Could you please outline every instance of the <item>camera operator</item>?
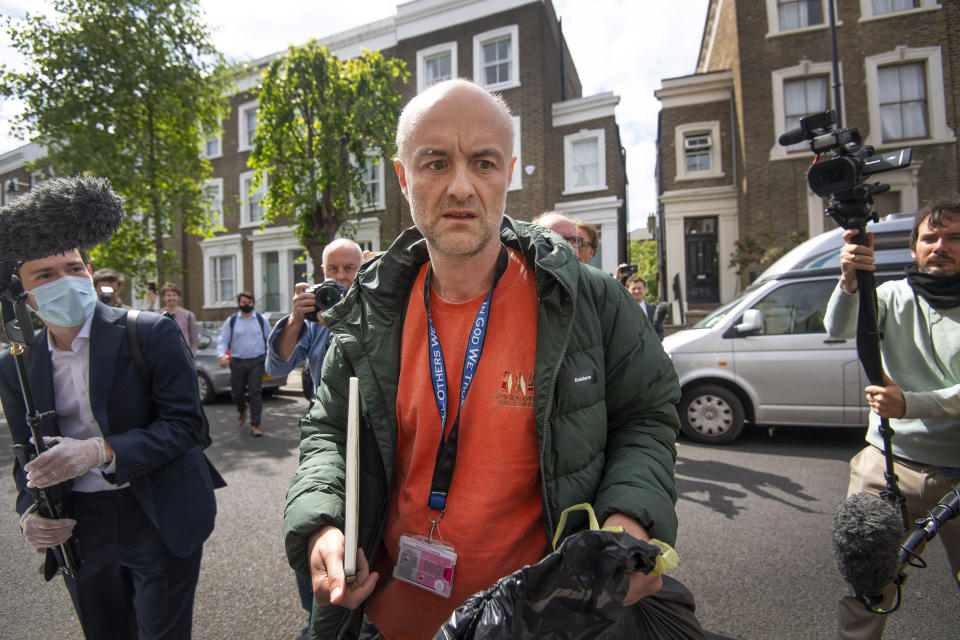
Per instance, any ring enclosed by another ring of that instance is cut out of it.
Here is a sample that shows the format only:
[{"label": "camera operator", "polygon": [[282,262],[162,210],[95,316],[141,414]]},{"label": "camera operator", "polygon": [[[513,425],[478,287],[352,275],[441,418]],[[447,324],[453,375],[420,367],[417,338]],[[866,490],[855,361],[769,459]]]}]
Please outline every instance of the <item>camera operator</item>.
[{"label": "camera operator", "polygon": [[[869,444],[851,460],[848,496],[860,492],[876,496],[885,488],[883,441],[878,429],[881,416],[889,419],[893,432],[894,473],[898,476],[911,522],[926,513],[960,478],[960,431],[957,427],[960,416],[960,200],[929,202],[916,213],[909,247],[916,264],[907,266],[905,279],[887,282],[877,288],[879,330],[883,363],[887,376],[885,385],[871,385],[864,388],[871,411],[866,439]],[[874,271],[873,234],[866,233],[866,245],[853,244],[858,229],[849,229],[843,235],[846,242],[841,252],[841,278],[827,306],[825,325],[832,337],[852,338],[856,335],[859,300],[857,270]],[[839,638],[881,638],[886,616],[870,613],[853,596],[842,597],[838,609]],[[950,521],[939,530],[955,580],[960,569],[960,522]],[[891,602],[895,589],[891,584],[884,605]]]},{"label": "camera operator", "polygon": [[120,301],[120,295],[124,282],[123,276],[114,270],[103,268],[93,272],[93,285],[97,292],[100,301],[112,307],[129,308]]}]

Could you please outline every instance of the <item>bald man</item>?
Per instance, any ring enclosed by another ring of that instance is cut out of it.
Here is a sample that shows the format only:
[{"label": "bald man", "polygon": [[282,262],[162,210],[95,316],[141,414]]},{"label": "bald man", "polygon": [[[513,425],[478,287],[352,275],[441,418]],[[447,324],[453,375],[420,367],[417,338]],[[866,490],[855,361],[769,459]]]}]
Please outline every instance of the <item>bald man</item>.
[{"label": "bald man", "polygon": [[535,218],[532,222],[557,233],[578,253],[582,245],[582,240],[577,230],[575,222],[569,218],[555,211],[548,211]]},{"label": "bald man", "polygon": [[[296,366],[307,360],[314,388],[329,344],[330,334],[319,315],[316,322],[306,319],[307,314],[316,311],[315,294],[306,290],[311,286],[307,283],[297,283],[292,301],[292,313],[278,320],[269,337],[265,372],[274,377],[287,376]],[[323,251],[321,269],[326,279],[332,279],[348,290],[363,260],[362,248],[351,239],[340,238],[326,245]]]},{"label": "bald man", "polygon": [[[679,388],[673,367],[635,302],[615,280],[582,264],[559,236],[504,215],[513,164],[509,110],[502,99],[465,80],[438,83],[409,102],[398,121],[396,172],[414,222],[380,258],[364,265],[346,298],[324,316],[334,338],[317,387],[317,401],[301,423],[300,465],[289,486],[284,524],[288,560],[297,571],[312,573],[315,602],[311,638],[357,637],[363,611],[387,640],[428,639],[466,597],[546,555],[563,508],[590,502],[604,526],[620,526],[640,540],[653,536],[672,543],[676,535],[674,466]],[[348,379],[358,376],[361,401],[359,530],[355,580],[344,580],[343,477]],[[625,607],[660,589],[661,577],[632,574]],[[443,572],[422,583],[409,560],[430,554]]]}]

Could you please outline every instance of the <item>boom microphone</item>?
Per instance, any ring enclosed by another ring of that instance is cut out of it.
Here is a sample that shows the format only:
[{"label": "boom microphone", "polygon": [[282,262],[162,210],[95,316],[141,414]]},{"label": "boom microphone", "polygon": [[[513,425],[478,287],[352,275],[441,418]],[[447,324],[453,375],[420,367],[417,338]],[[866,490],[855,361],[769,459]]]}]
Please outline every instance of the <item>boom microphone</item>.
[{"label": "boom microphone", "polygon": [[834,514],[832,540],[835,560],[842,577],[852,588],[856,596],[879,596],[886,586],[896,581],[902,563],[900,559],[900,545],[905,534],[900,512],[896,507],[878,498],[857,492],[841,502]]},{"label": "boom microphone", "polygon": [[112,191],[108,180],[87,175],[80,175],[72,178],[53,178],[44,181],[0,210],[0,260],[18,262],[38,259],[66,252],[76,248],[89,249],[109,239],[118,228],[123,217],[123,199]]}]

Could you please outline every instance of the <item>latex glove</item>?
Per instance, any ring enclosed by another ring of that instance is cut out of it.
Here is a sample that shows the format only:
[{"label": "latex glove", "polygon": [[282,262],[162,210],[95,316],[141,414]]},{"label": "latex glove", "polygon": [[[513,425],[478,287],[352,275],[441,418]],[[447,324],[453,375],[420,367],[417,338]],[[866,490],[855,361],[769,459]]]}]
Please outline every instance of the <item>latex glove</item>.
[{"label": "latex glove", "polygon": [[33,488],[45,488],[82,475],[92,469],[108,462],[104,440],[100,437],[80,440],[66,437],[44,437],[44,443],[49,449],[24,466],[27,476],[27,486]]},{"label": "latex glove", "polygon": [[69,539],[76,524],[74,519],[47,519],[34,512],[28,512],[21,521],[21,525],[24,537],[33,547],[38,548],[52,547],[61,544]]}]

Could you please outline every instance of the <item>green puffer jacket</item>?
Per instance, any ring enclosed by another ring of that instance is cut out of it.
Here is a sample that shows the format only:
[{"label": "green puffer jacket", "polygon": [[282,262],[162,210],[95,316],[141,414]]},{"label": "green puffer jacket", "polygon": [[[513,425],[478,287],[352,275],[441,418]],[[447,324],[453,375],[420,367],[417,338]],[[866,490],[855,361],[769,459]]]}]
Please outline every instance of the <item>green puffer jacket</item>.
[{"label": "green puffer jacket", "polygon": [[[679,422],[675,406],[680,394],[677,376],[645,314],[621,285],[608,275],[579,263],[570,247],[532,225],[505,217],[500,236],[506,246],[520,250],[535,272],[539,308],[534,397],[541,470],[544,534],[551,541],[561,510],[577,503],[591,502],[601,523],[610,513],[621,512],[643,523],[652,536],[673,544],[676,538],[674,469]],[[289,486],[284,516],[285,546],[291,567],[307,576],[307,539],[325,525],[344,526],[344,462],[348,377],[358,376],[361,399],[359,544],[371,560],[377,553],[388,515],[398,430],[396,409],[402,324],[411,288],[422,264],[428,260],[425,243],[416,228],[405,231],[384,255],[362,267],[344,301],[323,315],[334,336],[312,410],[301,422],[300,465]],[[314,607],[313,635],[324,638],[356,637],[361,615],[339,607]],[[594,384],[574,384],[574,378],[595,371]],[[566,526],[565,533],[587,528],[585,517]]]}]

